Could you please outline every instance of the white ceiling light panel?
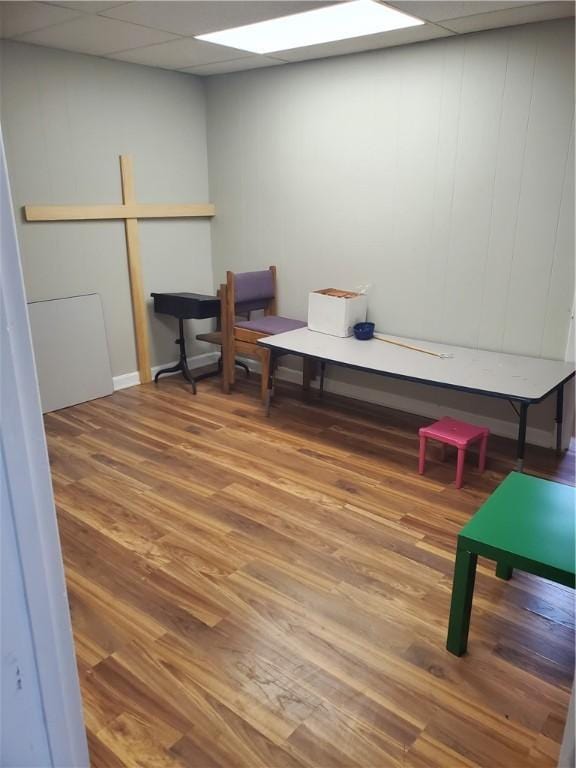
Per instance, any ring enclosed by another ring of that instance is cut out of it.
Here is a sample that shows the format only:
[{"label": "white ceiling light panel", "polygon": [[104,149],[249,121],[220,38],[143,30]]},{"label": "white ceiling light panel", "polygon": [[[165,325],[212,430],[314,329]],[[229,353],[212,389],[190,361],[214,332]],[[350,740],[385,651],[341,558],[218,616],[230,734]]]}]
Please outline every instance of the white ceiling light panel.
[{"label": "white ceiling light panel", "polygon": [[197,39],[254,53],[263,54],[315,45],[385,32],[425,24],[422,20],[408,15],[373,0],[354,0],[310,11],[201,35]]}]

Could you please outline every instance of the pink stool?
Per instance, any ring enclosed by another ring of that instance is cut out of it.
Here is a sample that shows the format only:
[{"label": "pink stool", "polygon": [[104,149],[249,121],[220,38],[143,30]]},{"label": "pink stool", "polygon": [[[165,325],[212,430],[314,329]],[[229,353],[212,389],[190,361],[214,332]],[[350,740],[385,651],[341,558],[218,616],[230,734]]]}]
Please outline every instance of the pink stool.
[{"label": "pink stool", "polygon": [[489,429],[470,424],[447,417],[444,417],[438,421],[428,426],[419,429],[420,444],[419,457],[419,474],[424,474],[426,455],[426,442],[428,438],[450,445],[455,446],[458,450],[456,480],[456,488],[462,488],[464,465],[466,449],[474,442],[481,440],[479,456],[479,471],[483,472],[485,468],[487,442],[489,434]]}]

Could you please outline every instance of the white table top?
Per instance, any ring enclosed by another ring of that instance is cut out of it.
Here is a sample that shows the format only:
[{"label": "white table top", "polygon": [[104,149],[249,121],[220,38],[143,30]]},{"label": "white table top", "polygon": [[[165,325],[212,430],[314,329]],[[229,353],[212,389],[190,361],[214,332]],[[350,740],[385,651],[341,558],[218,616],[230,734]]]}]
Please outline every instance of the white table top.
[{"label": "white table top", "polygon": [[439,353],[450,354],[450,358],[441,358],[389,344],[375,338],[368,341],[360,341],[352,337],[342,338],[311,331],[307,327],[260,339],[259,343],[269,347],[342,365],[403,378],[469,391],[527,401],[539,401],[574,373],[574,363],[486,351],[382,334],[387,338]]}]

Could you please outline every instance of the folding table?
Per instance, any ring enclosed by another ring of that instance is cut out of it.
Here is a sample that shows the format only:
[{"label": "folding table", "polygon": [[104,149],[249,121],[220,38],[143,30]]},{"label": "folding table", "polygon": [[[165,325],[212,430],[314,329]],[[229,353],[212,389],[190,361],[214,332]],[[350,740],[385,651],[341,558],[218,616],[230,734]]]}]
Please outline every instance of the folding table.
[{"label": "folding table", "polygon": [[507,400],[513,405],[519,417],[517,448],[517,469],[522,470],[525,448],[528,407],[556,393],[556,449],[561,449],[564,384],[575,375],[574,363],[475,349],[387,335],[392,340],[446,356],[441,357],[390,344],[375,338],[362,342],[352,337],[340,338],[302,328],[262,339],[257,343],[271,348],[270,376],[268,386],[268,409],[272,398],[274,364],[279,356],[289,354],[319,361],[323,369],[329,364],[365,371],[389,377]]}]

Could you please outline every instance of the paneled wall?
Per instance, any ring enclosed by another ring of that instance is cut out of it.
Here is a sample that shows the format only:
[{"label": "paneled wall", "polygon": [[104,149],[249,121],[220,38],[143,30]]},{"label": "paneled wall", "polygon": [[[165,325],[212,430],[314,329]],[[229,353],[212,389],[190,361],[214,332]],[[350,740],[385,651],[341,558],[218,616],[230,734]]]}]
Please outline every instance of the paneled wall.
[{"label": "paneled wall", "polygon": [[[1,112],[15,210],[28,203],[65,204],[121,202],[119,154],[133,154],[137,200],[141,202],[207,202],[208,187],[204,95],[200,81],[194,76],[17,43],[3,42],[0,62]],[[24,223],[19,216],[18,227],[28,302],[95,292],[101,295],[114,377],[137,370],[123,223],[116,221],[49,223]],[[145,292],[157,291],[213,292],[209,220],[146,221],[139,224]],[[152,364],[159,364],[176,359],[177,324],[173,318],[154,316],[149,303]],[[189,328],[190,334],[207,326],[204,321]]]},{"label": "paneled wall", "polygon": [[[278,264],[281,312],[305,319],[308,290],[371,283],[370,314],[380,331],[528,355],[564,358],[574,291],[573,170],[574,49],[572,21],[563,20],[493,31],[357,55],[212,78],[207,83],[209,169],[212,195],[221,213],[212,228],[215,279],[221,279],[226,268],[244,270]],[[369,385],[386,393],[444,405],[446,400],[422,388],[372,381]],[[450,398],[450,404],[475,413],[484,407],[467,399]],[[503,406],[487,406],[487,411],[504,420],[515,419]]]}]

